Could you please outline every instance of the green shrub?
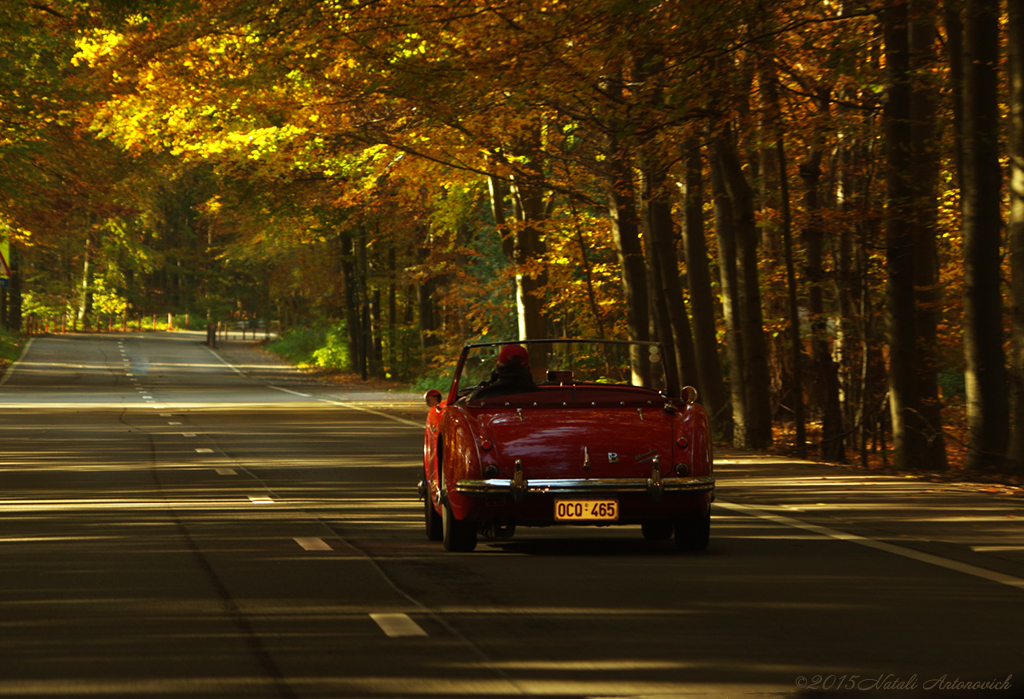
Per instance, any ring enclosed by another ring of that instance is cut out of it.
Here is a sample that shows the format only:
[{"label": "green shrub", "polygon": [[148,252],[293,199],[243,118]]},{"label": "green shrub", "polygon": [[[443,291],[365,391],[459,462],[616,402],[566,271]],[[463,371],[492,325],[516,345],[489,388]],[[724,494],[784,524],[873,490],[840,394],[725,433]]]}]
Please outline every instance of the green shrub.
[{"label": "green shrub", "polygon": [[409,391],[416,393],[424,393],[431,389],[438,389],[446,398],[454,374],[455,366],[433,368],[409,383]]},{"label": "green shrub", "polygon": [[965,376],[963,371],[955,368],[947,368],[940,371],[938,375],[938,383],[942,392],[942,396],[947,399],[957,397],[964,399],[966,396],[966,385]]},{"label": "green shrub", "polygon": [[287,331],[268,345],[267,349],[283,358],[290,363],[301,367],[315,365],[314,352],[322,346],[324,339],[324,333],[322,329],[316,328],[295,328]]},{"label": "green shrub", "polygon": [[344,323],[337,323],[327,328],[325,332],[322,346],[313,352],[313,358],[318,366],[329,369],[342,370],[350,369],[350,365],[346,327]]},{"label": "green shrub", "polygon": [[341,370],[348,369],[350,365],[348,353],[346,327],[343,321],[331,325],[308,328],[296,328],[289,330],[268,345],[267,349],[294,365],[302,367],[320,367],[328,369]]},{"label": "green shrub", "polygon": [[19,356],[23,345],[23,341],[21,337],[12,333],[6,329],[0,327],[0,361],[5,362],[14,362]]}]

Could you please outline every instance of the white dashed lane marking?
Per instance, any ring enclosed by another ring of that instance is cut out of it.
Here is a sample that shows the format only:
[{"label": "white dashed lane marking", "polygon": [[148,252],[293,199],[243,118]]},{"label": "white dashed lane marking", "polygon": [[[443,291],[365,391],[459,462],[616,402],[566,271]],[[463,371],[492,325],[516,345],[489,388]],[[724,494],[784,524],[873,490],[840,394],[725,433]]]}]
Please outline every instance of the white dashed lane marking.
[{"label": "white dashed lane marking", "polygon": [[414,636],[427,636],[428,634],[406,614],[394,613],[372,613],[370,616],[384,632],[387,636],[392,638]]},{"label": "white dashed lane marking", "polygon": [[333,551],[333,548],[326,542],[323,539],[314,537],[294,537],[294,539],[305,551]]}]

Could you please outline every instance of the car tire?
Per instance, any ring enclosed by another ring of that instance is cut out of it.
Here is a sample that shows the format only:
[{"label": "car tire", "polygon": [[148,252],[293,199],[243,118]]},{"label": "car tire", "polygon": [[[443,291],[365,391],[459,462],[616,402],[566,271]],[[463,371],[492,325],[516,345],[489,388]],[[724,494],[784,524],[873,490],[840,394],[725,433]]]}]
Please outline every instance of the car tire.
[{"label": "car tire", "polygon": [[646,521],[641,523],[641,529],[644,538],[648,540],[667,540],[672,537],[674,527],[671,521],[656,520]]},{"label": "car tire", "polygon": [[682,551],[693,552],[704,551],[708,546],[710,534],[710,510],[705,516],[677,521],[675,527],[675,537],[677,548]]},{"label": "car tire", "polygon": [[429,493],[429,484],[428,491],[424,495],[425,532],[428,540],[435,541],[441,541],[443,537],[443,530],[442,517],[435,509]]},{"label": "car tire", "polygon": [[467,522],[456,519],[449,504],[444,504],[442,510],[443,545],[446,550],[452,552],[469,552],[475,550],[477,543],[477,527],[475,522]]}]

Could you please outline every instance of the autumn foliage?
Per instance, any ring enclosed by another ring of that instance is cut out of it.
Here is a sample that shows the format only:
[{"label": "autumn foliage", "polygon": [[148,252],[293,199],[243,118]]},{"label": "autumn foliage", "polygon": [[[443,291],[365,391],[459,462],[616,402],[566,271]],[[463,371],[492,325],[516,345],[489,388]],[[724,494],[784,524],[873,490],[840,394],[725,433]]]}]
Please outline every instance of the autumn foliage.
[{"label": "autumn foliage", "polygon": [[1017,463],[1015,365],[1019,344],[1010,310],[1024,304],[1011,293],[1014,218],[1002,182],[1016,133],[1001,114],[1018,114],[1014,0],[1003,18],[998,3],[886,0],[880,4],[815,0],[471,0],[455,3],[391,0],[206,1],[4,4],[0,154],[0,225],[15,244],[17,269],[1,305],[9,326],[28,314],[70,317],[87,327],[99,314],[134,317],[156,313],[344,328],[351,368],[365,377],[411,378],[443,367],[462,342],[484,338],[583,336],[662,340],[676,385],[696,384],[721,439],[757,449],[772,445],[837,461],[890,462],[901,469],[983,468]]}]

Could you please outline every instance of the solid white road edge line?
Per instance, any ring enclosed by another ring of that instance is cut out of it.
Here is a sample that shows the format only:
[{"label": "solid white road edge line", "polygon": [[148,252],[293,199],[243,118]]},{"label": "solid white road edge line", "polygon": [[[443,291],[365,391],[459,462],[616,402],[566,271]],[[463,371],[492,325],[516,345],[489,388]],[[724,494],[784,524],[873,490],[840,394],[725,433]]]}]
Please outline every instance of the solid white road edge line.
[{"label": "solid white road edge line", "polygon": [[[425,424],[416,422],[385,413],[335,400],[321,399],[316,400],[337,406],[344,407],[365,412],[382,417],[419,429],[423,429]],[[205,347],[224,364],[240,375],[245,376],[243,372],[225,359],[212,348]],[[310,394],[301,393],[284,388],[267,384],[266,386],[269,388],[305,398],[313,398]]]},{"label": "solid white road edge line", "polygon": [[204,347],[220,361],[225,365],[241,376],[247,376],[241,370],[232,364],[227,361],[215,350],[204,344],[202,346]]},{"label": "solid white road edge line", "polygon": [[1024,579],[934,555],[813,524],[789,517],[772,513],[745,505],[716,500],[714,505],[784,525],[809,531],[834,539],[847,541],[915,560],[934,565],[1024,590]]},{"label": "solid white road edge line", "polygon": [[418,423],[410,420],[385,413],[367,408],[340,401],[334,400],[320,399],[324,402],[337,406],[344,407],[372,414],[381,417],[387,418],[405,425],[415,427],[418,429],[424,429],[426,423]]},{"label": "solid white road edge line", "polygon": [[26,343],[22,351],[17,360],[16,360],[10,365],[2,378],[0,378],[0,386],[4,385],[13,374],[24,358],[33,342],[35,338],[30,338]]},{"label": "solid white road edge line", "polygon": [[276,390],[301,397],[310,398],[310,395],[275,386],[267,385],[267,387]]},{"label": "solid white road edge line", "polygon": [[387,636],[392,638],[414,636],[427,636],[428,634],[406,614],[396,613],[371,613],[370,616],[384,632]]}]

